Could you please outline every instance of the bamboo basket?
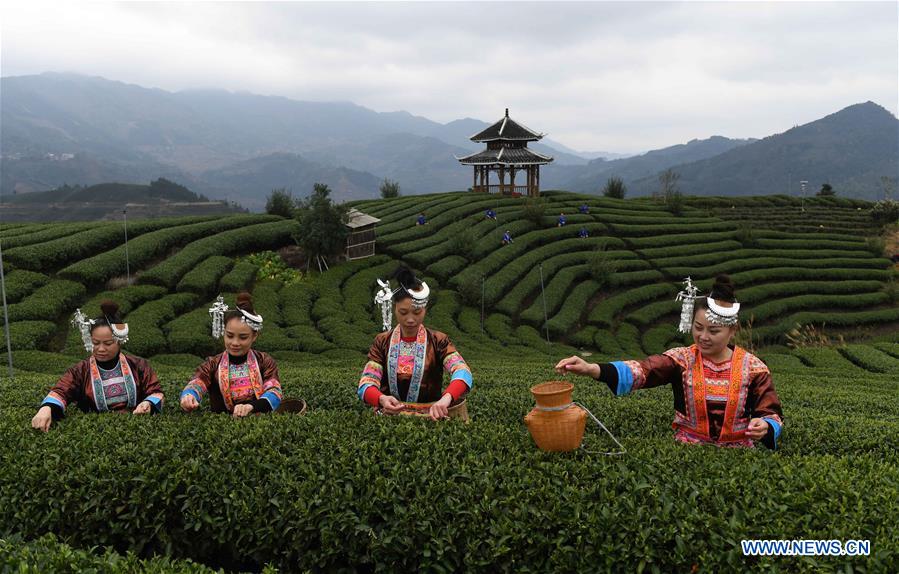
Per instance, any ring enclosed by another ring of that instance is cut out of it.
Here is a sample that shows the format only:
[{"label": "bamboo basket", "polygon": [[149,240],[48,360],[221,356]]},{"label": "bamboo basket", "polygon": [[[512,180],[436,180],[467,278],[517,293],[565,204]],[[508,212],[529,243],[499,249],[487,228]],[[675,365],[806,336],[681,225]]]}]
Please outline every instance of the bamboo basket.
[{"label": "bamboo basket", "polygon": [[307,407],[306,400],[287,398],[282,400],[282,401],[275,413],[288,413],[292,414],[303,415],[306,413]]},{"label": "bamboo basket", "polygon": [[572,402],[573,383],[554,381],[535,385],[530,389],[538,404],[525,417],[525,423],[538,448],[545,451],[558,452],[570,451],[579,448],[585,431],[587,412]]},{"label": "bamboo basket", "polygon": [[[429,417],[429,410],[433,403],[418,403],[404,402],[406,409],[400,413],[401,415],[425,417]],[[458,418],[467,423],[470,422],[466,399],[462,398],[458,403],[453,403],[448,409],[448,414],[449,418]]]}]

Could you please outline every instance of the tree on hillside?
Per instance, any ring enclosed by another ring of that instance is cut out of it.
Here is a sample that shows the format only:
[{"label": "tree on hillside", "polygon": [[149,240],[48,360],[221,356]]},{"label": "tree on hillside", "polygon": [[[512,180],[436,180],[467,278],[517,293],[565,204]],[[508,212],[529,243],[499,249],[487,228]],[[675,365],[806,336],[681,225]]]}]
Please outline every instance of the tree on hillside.
[{"label": "tree on hillside", "polygon": [[823,197],[831,197],[836,195],[836,193],[832,187],[829,183],[824,183],[819,191],[816,195]]},{"label": "tree on hillside", "polygon": [[541,225],[545,209],[545,204],[542,197],[532,197],[528,196],[525,200],[523,208],[523,214],[524,218],[531,221],[538,227]]},{"label": "tree on hillside", "polygon": [[267,198],[266,207],[266,212],[272,215],[276,215],[287,218],[293,218],[296,207],[296,202],[291,193],[284,188],[273,189]]},{"label": "tree on hillside", "polygon": [[343,204],[334,204],[330,197],[331,190],[326,184],[316,183],[312,195],[298,203],[295,216],[300,225],[300,229],[294,236],[294,240],[303,249],[307,259],[307,268],[311,261],[315,261],[321,271],[328,267],[328,259],[343,253],[349,231],[346,226],[349,208]]},{"label": "tree on hillside", "polygon": [[660,188],[660,193],[668,210],[675,215],[681,215],[683,210],[683,196],[679,189],[677,181],[680,179],[680,174],[669,168],[660,174],[659,178]]},{"label": "tree on hillside", "polygon": [[381,184],[379,190],[380,188],[381,198],[388,199],[398,197],[400,194],[400,186],[398,182],[385,178]]},{"label": "tree on hillside", "polygon": [[608,180],[602,192],[605,197],[620,199],[625,197],[627,189],[622,179],[618,177],[610,177]]}]

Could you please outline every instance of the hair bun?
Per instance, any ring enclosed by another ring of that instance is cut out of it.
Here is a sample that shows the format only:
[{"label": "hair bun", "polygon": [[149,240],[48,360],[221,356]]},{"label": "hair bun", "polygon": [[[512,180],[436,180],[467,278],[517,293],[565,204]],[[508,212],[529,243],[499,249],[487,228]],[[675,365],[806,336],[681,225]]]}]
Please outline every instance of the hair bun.
[{"label": "hair bun", "polygon": [[725,274],[716,275],[711,291],[712,299],[730,302],[736,302],[735,291],[735,286],[731,278]]},{"label": "hair bun", "polygon": [[237,295],[236,303],[238,308],[242,309],[245,311],[255,314],[252,297],[248,292],[242,292]]},{"label": "hair bun", "polygon": [[406,266],[403,265],[398,268],[394,274],[394,276],[402,286],[411,289],[415,289],[420,285],[420,281],[416,277],[413,271]]},{"label": "hair bun", "polygon": [[105,300],[100,303],[100,308],[103,314],[109,318],[109,319],[118,318],[118,314],[120,309],[119,305],[115,302],[110,300]]}]

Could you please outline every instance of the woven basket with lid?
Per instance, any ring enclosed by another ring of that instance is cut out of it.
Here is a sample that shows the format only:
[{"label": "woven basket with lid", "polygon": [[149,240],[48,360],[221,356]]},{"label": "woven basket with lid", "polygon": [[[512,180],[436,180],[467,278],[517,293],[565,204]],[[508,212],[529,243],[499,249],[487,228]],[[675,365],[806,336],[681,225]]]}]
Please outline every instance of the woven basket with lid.
[{"label": "woven basket with lid", "polygon": [[587,414],[584,410],[572,402],[572,394],[574,387],[572,383],[560,381],[551,381],[532,386],[531,391],[538,405],[525,416],[525,422],[537,446],[544,451],[561,452],[574,450],[580,446],[585,430]]}]

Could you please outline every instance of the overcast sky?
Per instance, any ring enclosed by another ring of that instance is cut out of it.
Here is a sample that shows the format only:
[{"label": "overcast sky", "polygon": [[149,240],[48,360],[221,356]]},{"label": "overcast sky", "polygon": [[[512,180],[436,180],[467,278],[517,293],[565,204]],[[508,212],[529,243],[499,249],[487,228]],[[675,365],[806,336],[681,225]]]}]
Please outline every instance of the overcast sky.
[{"label": "overcast sky", "polygon": [[47,4],[32,0],[2,2],[2,76],[69,71],[170,90],[212,87],[320,101],[348,100],[378,111],[403,110],[441,122],[467,117],[495,122],[509,106],[512,117],[566,145],[584,151],[638,152],[714,135],[733,137],[764,137],[819,118],[851,104],[872,100],[896,114],[899,97],[899,8],[896,2],[764,2],[421,3],[101,3],[71,2]]}]

